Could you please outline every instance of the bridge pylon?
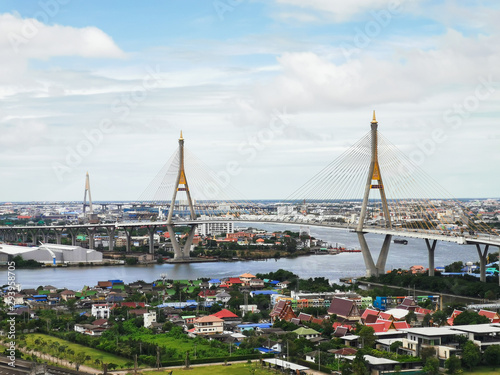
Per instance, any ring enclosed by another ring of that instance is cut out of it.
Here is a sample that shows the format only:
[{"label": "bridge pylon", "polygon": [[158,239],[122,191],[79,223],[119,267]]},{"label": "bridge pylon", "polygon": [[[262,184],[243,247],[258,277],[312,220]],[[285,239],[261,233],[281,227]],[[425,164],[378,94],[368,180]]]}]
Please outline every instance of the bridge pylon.
[{"label": "bridge pylon", "polygon": [[190,211],[190,219],[195,220],[196,216],[190,192],[185,170],[184,159],[184,139],[181,130],[179,141],[179,166],[172,199],[167,219],[167,227],[174,250],[174,260],[188,259],[190,256],[190,250],[196,230],[196,224],[190,224],[190,230],[183,248],[180,243],[176,238],[173,221],[172,219],[178,191],[185,191]]},{"label": "bridge pylon", "polygon": [[371,190],[379,190],[386,228],[391,228],[391,218],[385,193],[381,170],[378,159],[378,125],[374,109],[373,114],[373,118],[371,122],[371,158],[360,215],[356,230],[360,244],[367,272],[367,276],[376,276],[385,272],[385,266],[389,250],[392,235],[388,234],[386,235],[376,264],[375,264],[371,253],[365,238],[365,232],[363,231],[368,204],[369,196]]},{"label": "bridge pylon", "polygon": [[[90,186],[89,173],[87,172],[86,174],[85,187],[83,205],[83,214],[85,214],[87,205],[89,207],[89,213],[92,214],[93,212],[93,208],[92,203]],[[87,192],[88,194],[88,199],[89,203],[87,204]]]}]

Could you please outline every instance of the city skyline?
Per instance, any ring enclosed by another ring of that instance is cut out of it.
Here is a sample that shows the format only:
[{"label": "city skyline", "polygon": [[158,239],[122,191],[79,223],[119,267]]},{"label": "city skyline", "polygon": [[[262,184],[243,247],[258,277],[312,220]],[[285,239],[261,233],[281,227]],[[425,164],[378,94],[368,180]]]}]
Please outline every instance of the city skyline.
[{"label": "city skyline", "polygon": [[500,179],[494,166],[500,162],[500,133],[497,127],[500,54],[498,47],[498,4],[488,1],[478,5],[449,4],[444,2],[368,0],[354,3],[288,0],[153,2],[140,4],[129,1],[89,2],[82,3],[54,0],[43,2],[1,2],[0,11],[0,54],[4,65],[0,77],[0,105],[2,201],[77,201],[83,195],[86,171],[90,173],[94,201],[135,201],[177,148],[178,132],[183,131],[187,149],[217,173],[231,172],[231,185],[242,193],[241,199],[277,199],[286,197],[368,132],[373,108],[377,110],[380,132],[455,197],[496,198]]}]

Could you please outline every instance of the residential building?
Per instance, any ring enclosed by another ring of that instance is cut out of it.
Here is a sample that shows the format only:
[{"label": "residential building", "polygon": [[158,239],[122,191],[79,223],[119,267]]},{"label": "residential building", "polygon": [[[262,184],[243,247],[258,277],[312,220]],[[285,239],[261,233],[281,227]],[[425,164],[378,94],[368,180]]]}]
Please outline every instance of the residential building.
[{"label": "residential building", "polygon": [[208,335],[219,334],[223,333],[223,328],[224,320],[214,316],[207,316],[196,319],[194,322],[194,333],[197,334]]},{"label": "residential building", "polygon": [[95,317],[97,319],[108,319],[110,316],[110,305],[106,304],[93,304],[91,310],[91,315]]}]

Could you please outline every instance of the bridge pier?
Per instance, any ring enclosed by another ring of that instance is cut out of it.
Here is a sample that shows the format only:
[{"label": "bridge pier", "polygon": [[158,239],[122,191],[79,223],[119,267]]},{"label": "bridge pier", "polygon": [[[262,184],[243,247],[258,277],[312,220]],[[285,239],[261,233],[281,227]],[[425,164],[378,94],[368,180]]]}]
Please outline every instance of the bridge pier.
[{"label": "bridge pier", "polygon": [[68,228],[68,232],[71,238],[71,244],[72,246],[76,246],[77,230],[78,229],[74,229]]},{"label": "bridge pier", "polygon": [[30,231],[32,240],[32,245],[35,246],[37,245],[37,239],[38,229],[35,229]]},{"label": "bridge pier", "polygon": [[62,230],[54,229],[56,240],[56,244],[60,245],[61,243],[62,234]]},{"label": "bridge pier", "polygon": [[191,225],[191,228],[183,248],[183,257],[185,258],[189,258],[190,256],[190,251],[193,240],[196,230],[196,225]]},{"label": "bridge pier", "polygon": [[179,242],[176,240],[174,226],[171,224],[167,224],[167,229],[169,233],[171,243],[174,250],[174,259],[182,259],[183,257],[183,253],[180,246]]},{"label": "bridge pier", "polygon": [[126,251],[127,253],[131,251],[131,236],[133,228],[134,227],[125,227],[122,229],[124,229],[126,237]]},{"label": "bridge pier", "polygon": [[116,227],[106,227],[106,231],[108,236],[109,242],[108,250],[111,251],[115,250],[114,249],[114,239]]},{"label": "bridge pier", "polygon": [[484,251],[481,250],[481,245],[476,243],[476,248],[479,256],[480,262],[480,281],[485,282],[486,280],[486,266],[487,256],[489,248],[489,244],[485,245]]},{"label": "bridge pier", "polygon": [[87,232],[89,241],[89,249],[94,249],[95,247],[95,236],[96,228],[87,228]]},{"label": "bridge pier", "polygon": [[435,276],[435,262],[434,264],[435,256],[435,250],[437,242],[437,240],[433,240],[431,245],[429,238],[428,240],[426,237],[425,242],[427,247],[428,253],[428,269],[429,267],[428,275],[431,276]]},{"label": "bridge pier", "polygon": [[363,232],[357,232],[359,242],[360,242],[362,252],[366,268],[366,274],[368,277],[373,276],[377,276],[381,275],[385,273],[385,267],[392,238],[392,235],[386,234],[384,240],[376,265],[374,262],[373,258]]},{"label": "bridge pier", "polygon": [[154,234],[157,227],[153,225],[154,226],[148,226],[147,228],[149,236],[149,252],[150,254],[154,254]]}]

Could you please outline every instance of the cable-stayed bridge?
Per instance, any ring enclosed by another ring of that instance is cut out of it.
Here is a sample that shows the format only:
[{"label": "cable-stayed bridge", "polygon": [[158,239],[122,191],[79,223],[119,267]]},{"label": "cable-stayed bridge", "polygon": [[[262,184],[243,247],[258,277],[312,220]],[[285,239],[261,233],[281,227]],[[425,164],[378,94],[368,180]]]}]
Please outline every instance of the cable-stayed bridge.
[{"label": "cable-stayed bridge", "polygon": [[[105,230],[110,239],[110,251],[113,247],[113,239],[118,230],[125,232],[129,251],[132,232],[137,227],[146,227],[150,237],[150,252],[154,252],[153,235],[158,227],[167,227],[177,261],[188,259],[196,229],[200,224],[233,221],[307,225],[352,231],[358,236],[368,276],[384,273],[391,242],[394,236],[421,239],[426,245],[429,256],[429,274],[434,275],[434,253],[439,241],[453,242],[462,245],[474,245],[479,255],[482,281],[486,280],[485,269],[487,256],[490,246],[500,247],[500,235],[486,224],[460,201],[455,199],[383,136],[378,130],[378,124],[374,112],[369,131],[356,143],[290,195],[270,208],[255,201],[243,200],[238,192],[231,188],[227,180],[214,173],[202,162],[184,148],[184,139],[181,132],[178,148],[143,193],[138,201],[145,205],[158,207],[160,214],[155,220],[134,222],[98,223],[93,212],[88,175],[85,183],[84,209],[90,217],[94,216],[94,223],[72,225],[0,227],[0,234],[5,240],[31,237],[34,243],[40,235],[46,242],[51,231],[55,236],[56,242],[60,243],[63,231],[70,235],[74,245],[78,231],[86,231],[89,237],[89,247],[93,248],[96,233]],[[384,240],[378,259],[374,260],[365,237],[367,233],[382,235]],[[182,242],[176,238],[175,226],[189,226],[189,232]]]}]

